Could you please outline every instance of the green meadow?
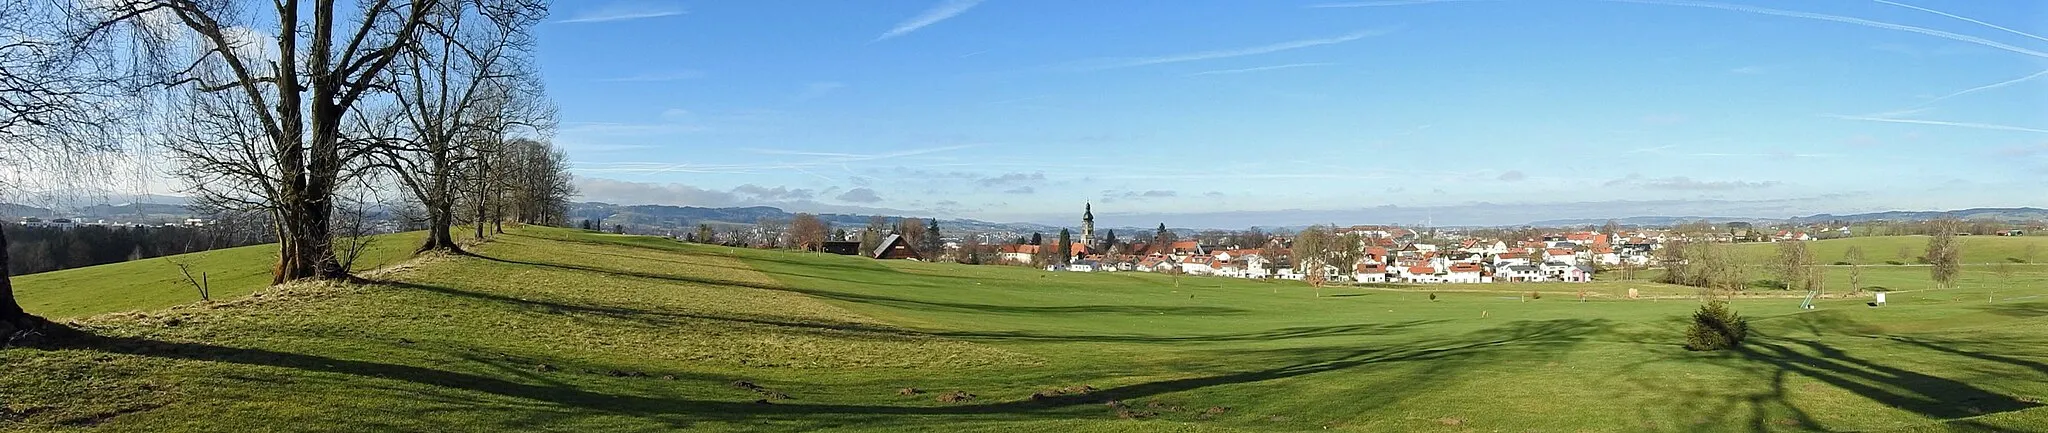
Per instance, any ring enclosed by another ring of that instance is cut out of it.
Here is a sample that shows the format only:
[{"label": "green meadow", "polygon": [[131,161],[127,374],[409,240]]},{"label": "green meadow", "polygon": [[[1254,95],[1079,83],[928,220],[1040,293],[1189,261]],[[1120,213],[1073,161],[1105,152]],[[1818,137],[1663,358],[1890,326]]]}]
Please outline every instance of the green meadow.
[{"label": "green meadow", "polygon": [[[1049,273],[1024,268],[923,263],[683,244],[665,239],[530,227],[476,246],[472,256],[406,257],[414,238],[392,237],[360,265],[368,282],[264,286],[272,253],[265,247],[216,251],[188,261],[212,274],[215,301],[201,304],[168,260],[154,259],[18,278],[20,299],[31,311],[69,322],[77,331],[55,347],[0,350],[0,431],[253,431],[1509,431],[1516,432],[1773,431],[2024,432],[2048,430],[2048,266],[2009,266],[2000,276],[1989,270],[2037,238],[1970,238],[1963,246],[1968,269],[1957,289],[1934,289],[1923,266],[1863,267],[1866,284],[1888,291],[1889,305],[1871,308],[1868,295],[1830,297],[1803,311],[1798,294],[1759,290],[1732,301],[1755,331],[1741,350],[1701,353],[1680,348],[1685,320],[1699,305],[1692,289],[1645,282],[1347,287],[1134,273]],[[1824,264],[1858,241],[1875,264],[1922,239],[1901,237],[1819,242],[1817,255]],[[1830,267],[1831,283],[1846,282],[1848,267]]]}]

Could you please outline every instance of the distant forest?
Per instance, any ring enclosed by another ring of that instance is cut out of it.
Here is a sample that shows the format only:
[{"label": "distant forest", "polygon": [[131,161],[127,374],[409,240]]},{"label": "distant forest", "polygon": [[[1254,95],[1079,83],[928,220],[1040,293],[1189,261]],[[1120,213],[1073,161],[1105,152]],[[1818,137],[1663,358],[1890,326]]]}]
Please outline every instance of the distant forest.
[{"label": "distant forest", "polygon": [[0,224],[6,230],[8,269],[12,275],[20,275],[241,246],[274,242],[274,237],[261,230],[238,229],[228,226],[190,227],[176,226],[83,226],[67,229],[48,227],[33,227],[15,224]]}]

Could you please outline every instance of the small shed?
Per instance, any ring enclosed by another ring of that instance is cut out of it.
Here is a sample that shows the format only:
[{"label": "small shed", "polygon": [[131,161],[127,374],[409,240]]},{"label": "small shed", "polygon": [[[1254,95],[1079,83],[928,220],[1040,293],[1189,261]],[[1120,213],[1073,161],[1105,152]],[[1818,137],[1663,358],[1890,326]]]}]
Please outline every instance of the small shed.
[{"label": "small shed", "polygon": [[856,241],[826,241],[820,246],[820,251],[825,253],[841,255],[860,255],[860,242]]},{"label": "small shed", "polygon": [[892,234],[885,238],[875,250],[868,253],[869,257],[876,259],[916,259],[920,257],[917,253],[901,235]]}]

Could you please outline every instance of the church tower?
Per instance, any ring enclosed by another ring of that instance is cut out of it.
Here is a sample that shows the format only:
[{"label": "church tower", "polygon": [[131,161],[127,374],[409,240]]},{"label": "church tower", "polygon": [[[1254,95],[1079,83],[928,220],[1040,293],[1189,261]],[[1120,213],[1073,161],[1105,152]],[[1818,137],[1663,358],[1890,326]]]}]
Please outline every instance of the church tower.
[{"label": "church tower", "polygon": [[1095,244],[1094,229],[1094,219],[1092,213],[1092,203],[1084,204],[1084,214],[1082,218],[1081,235],[1080,242],[1084,245],[1092,246]]}]

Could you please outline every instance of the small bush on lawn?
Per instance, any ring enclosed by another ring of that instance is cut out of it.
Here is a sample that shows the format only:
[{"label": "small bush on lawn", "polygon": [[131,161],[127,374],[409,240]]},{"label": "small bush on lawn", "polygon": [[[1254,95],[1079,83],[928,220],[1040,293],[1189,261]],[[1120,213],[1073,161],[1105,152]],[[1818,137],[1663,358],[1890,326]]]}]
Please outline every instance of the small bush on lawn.
[{"label": "small bush on lawn", "polygon": [[1747,320],[1731,310],[1725,301],[1715,300],[1704,305],[1695,313],[1687,331],[1685,347],[1693,351],[1708,351],[1732,349],[1740,345],[1747,335],[1748,329]]}]

